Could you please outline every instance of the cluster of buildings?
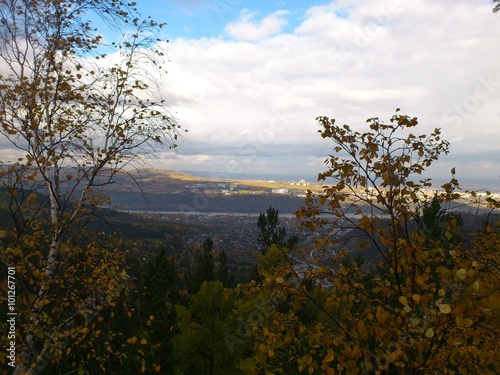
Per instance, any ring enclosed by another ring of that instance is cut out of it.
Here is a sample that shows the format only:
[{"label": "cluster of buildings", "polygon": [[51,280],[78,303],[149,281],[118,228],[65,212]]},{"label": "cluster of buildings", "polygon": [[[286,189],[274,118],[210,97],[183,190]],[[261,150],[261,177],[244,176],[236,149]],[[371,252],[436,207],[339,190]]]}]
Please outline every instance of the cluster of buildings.
[{"label": "cluster of buildings", "polygon": [[[199,183],[185,184],[184,188],[192,193],[199,193],[200,191],[218,193],[229,195],[233,193],[240,193],[244,191],[254,193],[256,193],[256,188],[246,185],[230,183],[225,183],[210,182],[206,183]],[[273,194],[288,195],[294,195],[303,194],[303,190],[296,188],[300,186],[309,186],[309,183],[302,179],[297,182],[289,182],[289,184],[297,187],[290,189],[282,187],[278,188],[272,188],[266,191]],[[266,181],[272,183],[276,181]]]},{"label": "cluster of buildings", "polygon": [[311,184],[309,183],[305,180],[304,179],[300,179],[298,182],[292,181],[288,183],[293,186],[293,185],[302,186],[308,186]]},{"label": "cluster of buildings", "polygon": [[205,183],[186,184],[184,188],[194,193],[201,191],[207,191],[216,192],[224,194],[229,194],[232,192],[240,191],[249,189],[249,187],[245,185],[234,184],[230,183],[224,183],[209,182]]}]

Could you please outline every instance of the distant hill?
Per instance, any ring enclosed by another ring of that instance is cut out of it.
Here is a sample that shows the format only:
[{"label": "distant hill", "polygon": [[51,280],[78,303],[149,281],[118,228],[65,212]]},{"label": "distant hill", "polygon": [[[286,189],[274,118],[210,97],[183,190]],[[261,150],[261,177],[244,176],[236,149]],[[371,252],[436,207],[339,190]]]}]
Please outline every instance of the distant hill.
[{"label": "distant hill", "polygon": [[[282,182],[255,180],[240,180],[218,179],[206,177],[197,177],[180,171],[145,168],[127,172],[123,172],[115,176],[113,183],[104,187],[103,192],[111,197],[113,205],[125,210],[133,211],[194,212],[208,213],[221,212],[251,214],[265,212],[269,206],[275,207],[282,213],[292,214],[304,204],[304,196],[307,189],[311,188],[317,190],[321,189],[319,185],[292,185],[288,182]],[[281,189],[282,194],[272,194],[273,189]]]},{"label": "distant hill", "polygon": [[197,184],[211,184],[213,187],[219,184],[245,186],[248,191],[270,191],[274,188],[286,188],[292,190],[306,191],[308,188],[316,190],[321,188],[321,184],[310,184],[306,186],[292,185],[288,182],[279,181],[240,179],[242,180],[224,179],[219,179],[207,177],[198,177],[179,171],[147,168],[118,173],[114,179],[114,183],[106,187],[106,191],[132,191],[159,192],[169,192],[181,189],[185,189],[186,185]]}]

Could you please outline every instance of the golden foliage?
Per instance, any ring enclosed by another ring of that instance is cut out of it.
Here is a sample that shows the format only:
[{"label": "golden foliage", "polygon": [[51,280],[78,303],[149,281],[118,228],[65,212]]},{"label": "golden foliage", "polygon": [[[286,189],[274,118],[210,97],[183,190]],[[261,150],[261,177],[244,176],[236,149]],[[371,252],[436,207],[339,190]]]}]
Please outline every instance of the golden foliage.
[{"label": "golden foliage", "polygon": [[[284,373],[283,364],[288,364],[288,371],[313,374],[410,373],[414,374],[473,373],[495,374],[499,372],[500,355],[496,345],[499,332],[499,276],[500,232],[489,225],[486,230],[475,235],[473,246],[467,246],[461,229],[459,216],[442,212],[440,204],[457,198],[455,189],[459,184],[454,178],[443,186],[444,192],[433,199],[424,193],[431,183],[427,178],[415,183],[413,177],[420,174],[444,153],[448,153],[448,142],[441,140],[438,128],[429,136],[408,134],[405,128],[414,128],[418,123],[417,119],[395,113],[388,125],[375,118],[369,119],[371,132],[359,133],[346,126],[336,126],[335,121],[324,117],[317,118],[323,128],[320,135],[335,142],[334,154],[325,161],[329,168],[319,178],[335,177],[337,184],[326,187],[321,195],[309,193],[305,205],[296,215],[304,220],[305,229],[329,228],[327,240],[316,242],[325,247],[332,246],[340,229],[357,229],[378,252],[378,260],[361,267],[356,263],[341,263],[345,252],[330,261],[334,266],[313,268],[302,279],[290,277],[293,273],[278,269],[256,288],[266,296],[278,295],[288,302],[288,309],[273,311],[258,333],[259,351],[253,359],[270,373]],[[355,220],[349,216],[347,208],[359,214]],[[327,279],[332,287],[322,287]],[[329,212],[328,221],[322,214]]]}]

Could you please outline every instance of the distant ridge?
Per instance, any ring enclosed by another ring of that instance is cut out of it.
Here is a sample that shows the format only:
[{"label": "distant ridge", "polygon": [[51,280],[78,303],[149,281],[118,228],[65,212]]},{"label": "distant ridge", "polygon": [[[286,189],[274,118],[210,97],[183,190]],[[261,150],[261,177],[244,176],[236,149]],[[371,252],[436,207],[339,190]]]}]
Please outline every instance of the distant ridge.
[{"label": "distant ridge", "polygon": [[187,181],[200,180],[195,176],[181,171],[175,170],[171,170],[155,168],[142,168],[134,171],[130,171],[129,174],[137,178],[143,179],[162,178],[166,178],[176,180]]},{"label": "distant ridge", "polygon": [[[310,173],[302,173],[284,174],[278,173],[274,174],[266,173],[233,173],[233,174],[221,172],[203,171],[182,170],[179,172],[188,174],[195,177],[208,178],[216,176],[231,176],[225,179],[238,180],[259,180],[266,181],[270,180],[281,181],[298,181],[302,179],[315,184],[317,183],[318,174]],[[478,191],[483,190],[488,190],[496,193],[500,193],[500,176],[496,176],[491,178],[484,178],[462,177],[458,176],[457,179],[462,190],[473,190]],[[430,177],[434,188],[437,189],[450,180],[451,176],[445,177],[441,176],[437,177]],[[327,179],[325,184],[334,184],[334,179]],[[426,176],[415,176],[415,179],[420,178],[426,178]]]},{"label": "distant ridge", "polygon": [[[274,174],[266,173],[233,173],[210,171],[176,170],[153,168],[142,168],[134,171],[129,171],[130,175],[143,182],[151,181],[153,179],[160,179],[167,183],[177,183],[179,184],[190,181],[206,182],[229,181],[270,181],[283,182],[298,181],[302,179],[312,184],[322,185],[335,183],[333,179],[328,179],[324,182],[317,182],[317,174],[298,173],[294,174],[284,174],[278,173]],[[500,193],[500,177],[495,177],[488,179],[480,179],[468,177],[457,177],[461,190],[468,190],[481,191],[488,190],[495,193]],[[434,177],[431,181],[433,185],[433,189],[438,189],[450,180],[443,177]],[[417,176],[419,179],[424,177]]]},{"label": "distant ridge", "polygon": [[[311,189],[317,191],[321,189],[321,185],[312,183],[306,184],[291,183],[292,180],[280,179],[277,177],[273,179],[245,179],[243,175],[238,176],[239,178],[230,179],[223,175],[196,176],[185,171],[171,170],[155,168],[144,168],[140,169],[125,171],[114,176],[114,183],[104,187],[104,192],[136,192],[169,193],[185,191],[202,190],[223,193],[221,190],[226,189],[234,193],[236,190],[240,193],[271,193],[272,189],[283,189],[295,192],[295,194],[305,194],[307,189]],[[296,183],[301,179],[296,179]]]},{"label": "distant ridge", "polygon": [[186,173],[193,176],[204,178],[216,178],[226,180],[242,180],[267,181],[271,180],[278,181],[298,181],[302,179],[312,183],[317,183],[317,174],[307,173],[281,174],[283,173],[231,173],[225,172],[203,171],[181,170],[182,173]]}]

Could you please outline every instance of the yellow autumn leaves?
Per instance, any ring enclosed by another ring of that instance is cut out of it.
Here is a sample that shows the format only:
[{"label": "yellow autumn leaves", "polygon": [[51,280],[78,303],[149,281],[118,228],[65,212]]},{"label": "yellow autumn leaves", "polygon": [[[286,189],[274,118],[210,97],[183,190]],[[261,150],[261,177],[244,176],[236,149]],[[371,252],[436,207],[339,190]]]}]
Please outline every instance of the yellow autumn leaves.
[{"label": "yellow autumn leaves", "polygon": [[[135,344],[137,342],[138,338],[135,336],[132,337],[128,339],[127,338],[127,343],[131,344]],[[147,340],[143,338],[140,342],[140,344],[145,345],[147,344]]]}]

